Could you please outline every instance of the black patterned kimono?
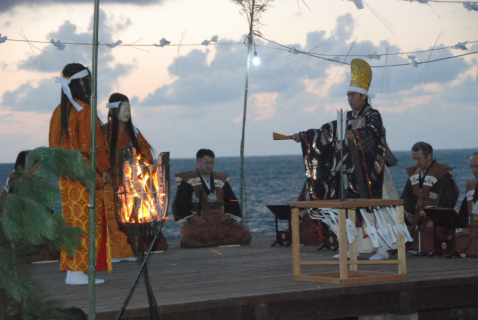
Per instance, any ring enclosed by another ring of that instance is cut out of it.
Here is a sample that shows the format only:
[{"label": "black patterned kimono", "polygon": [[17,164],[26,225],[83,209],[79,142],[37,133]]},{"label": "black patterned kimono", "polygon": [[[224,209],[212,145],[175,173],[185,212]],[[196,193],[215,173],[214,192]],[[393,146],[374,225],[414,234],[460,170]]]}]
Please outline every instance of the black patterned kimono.
[{"label": "black patterned kimono", "polygon": [[343,163],[345,198],[381,198],[385,165],[390,166],[396,165],[397,161],[388,147],[385,138],[385,129],[379,112],[366,104],[356,117],[352,116],[353,111],[347,112],[346,125],[346,131],[351,130],[355,133],[355,140],[340,141],[340,135],[337,131],[337,121],[328,122],[319,129],[311,129],[300,134],[307,181],[307,190],[311,200],[339,199],[340,187],[340,161],[343,154]]}]

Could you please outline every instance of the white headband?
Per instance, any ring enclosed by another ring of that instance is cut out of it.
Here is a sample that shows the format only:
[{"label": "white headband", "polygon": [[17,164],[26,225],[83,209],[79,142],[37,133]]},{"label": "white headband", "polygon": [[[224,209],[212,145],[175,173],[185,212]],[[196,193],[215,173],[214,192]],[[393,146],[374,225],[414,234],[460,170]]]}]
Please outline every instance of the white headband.
[{"label": "white headband", "polygon": [[74,105],[77,110],[77,111],[81,111],[83,109],[73,98],[71,94],[71,91],[69,87],[70,82],[74,79],[78,79],[86,77],[90,76],[89,75],[88,69],[86,69],[79,72],[68,78],[63,77],[56,77],[55,79],[55,83],[61,83],[63,91],[68,98],[70,102]]},{"label": "white headband", "polygon": [[348,91],[355,92],[363,94],[368,94],[368,91],[362,88],[354,86],[349,86]]},{"label": "white headband", "polygon": [[119,102],[108,103],[107,102],[106,107],[110,109],[119,108],[121,104],[121,103],[126,102],[128,101],[117,101]]},{"label": "white headband", "polygon": [[[110,109],[119,108],[122,102],[127,102],[126,100],[124,101],[120,101],[111,103],[107,103],[106,106],[106,107]],[[139,132],[139,131],[133,124],[133,129],[136,136]]]}]

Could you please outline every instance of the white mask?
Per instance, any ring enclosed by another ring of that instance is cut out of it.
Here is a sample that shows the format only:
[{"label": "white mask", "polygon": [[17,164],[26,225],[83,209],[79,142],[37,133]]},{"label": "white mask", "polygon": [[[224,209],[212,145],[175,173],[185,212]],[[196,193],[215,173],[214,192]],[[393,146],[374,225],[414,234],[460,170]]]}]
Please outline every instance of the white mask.
[{"label": "white mask", "polygon": [[120,107],[118,111],[118,120],[125,123],[129,121],[131,117],[131,110],[129,102],[125,102],[127,101],[123,102],[122,102]]}]

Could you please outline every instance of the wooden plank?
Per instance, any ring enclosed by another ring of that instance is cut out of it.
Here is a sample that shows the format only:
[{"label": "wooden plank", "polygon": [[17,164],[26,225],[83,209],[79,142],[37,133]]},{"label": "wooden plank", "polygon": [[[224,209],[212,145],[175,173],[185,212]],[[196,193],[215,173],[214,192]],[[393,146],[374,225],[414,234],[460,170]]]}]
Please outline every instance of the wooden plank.
[{"label": "wooden plank", "polygon": [[347,279],[348,277],[347,253],[348,249],[346,230],[346,210],[341,208],[338,211],[338,231],[339,253],[339,262],[340,279]]},{"label": "wooden plank", "polygon": [[403,200],[373,199],[348,199],[343,201],[334,199],[336,200],[305,201],[291,202],[291,207],[296,208],[341,208],[348,209],[362,207],[385,206],[390,206],[403,205]]},{"label": "wooden plank", "polygon": [[[400,264],[400,261],[398,260],[358,260],[354,263],[362,265],[371,265],[376,264],[374,265],[392,264]],[[352,264],[351,260],[347,263]]]},{"label": "wooden plank", "polygon": [[[358,271],[357,260],[358,251],[357,246],[357,239],[355,239],[353,243],[349,245],[350,257],[349,265],[351,271]],[[355,228],[356,218],[356,213],[355,209],[350,209],[352,210],[347,210],[348,217],[354,226]]]},{"label": "wooden plank", "polygon": [[406,279],[406,275],[401,275],[388,273],[378,272],[356,271],[358,272],[349,272],[346,279],[342,278],[343,275],[339,272],[335,272],[315,274],[303,275],[295,277],[296,280],[301,281],[338,284],[344,285],[357,284],[380,282],[389,281],[393,281],[402,280]]},{"label": "wooden plank", "polygon": [[293,264],[293,275],[298,277],[301,273],[300,268],[300,245],[299,222],[299,211],[296,207],[291,210],[291,220],[292,236],[293,258],[292,256]]},{"label": "wooden plank", "polygon": [[305,261],[301,260],[300,263],[300,265],[336,265],[340,264],[340,262],[339,260],[333,261]]},{"label": "wooden plank", "polygon": [[344,285],[361,284],[372,283],[390,281],[406,280],[406,275],[400,275],[396,274],[394,275],[390,274],[390,275],[366,277],[359,277],[351,278],[343,280],[341,278],[341,284]]},{"label": "wooden plank", "polygon": [[307,282],[313,282],[322,283],[335,284],[337,285],[342,284],[342,279],[335,277],[330,277],[325,274],[322,276],[318,276],[312,275],[314,276],[302,275],[294,277],[295,280]]},{"label": "wooden plank", "polygon": [[332,200],[312,201],[306,201],[292,202],[291,205],[292,208],[335,208],[340,204],[341,200],[337,199],[336,200]]},{"label": "wooden plank", "polygon": [[[401,261],[397,260],[356,260],[354,261],[350,260],[346,262],[349,266],[356,265],[366,265],[381,264],[379,265],[386,264],[395,264],[399,265]],[[332,260],[324,261],[307,261],[301,260],[299,265],[336,265],[340,264],[340,261],[336,260],[337,261]],[[353,271],[357,271],[355,270],[350,270]]]},{"label": "wooden plank", "polygon": [[[445,294],[449,291],[457,295],[461,287],[471,288],[478,287],[478,270],[475,259],[418,258],[409,258],[406,262],[407,278],[401,281],[393,281],[359,284],[353,286],[328,283],[321,284],[319,290],[315,282],[297,281],[293,280],[292,247],[269,246],[275,239],[275,235],[261,236],[254,235],[250,246],[218,248],[182,249],[177,241],[169,242],[170,249],[164,253],[152,254],[148,263],[151,284],[162,313],[168,314],[210,309],[252,305],[260,303],[281,304],[302,301],[320,301],[328,297],[347,298],[353,310],[365,310],[360,306],[355,306],[355,299],[346,297],[380,293],[383,297],[394,292],[414,292],[413,303],[410,308],[438,308],[433,299],[444,301],[444,296],[436,297],[436,291]],[[113,319],[119,310],[131,286],[139,268],[137,262],[122,262],[113,264],[114,271],[110,276],[104,271],[97,272],[97,277],[106,279],[106,283],[96,286],[97,306],[97,319]],[[46,264],[31,265],[25,274],[30,274],[44,287],[47,294],[53,298],[62,300],[65,307],[75,306],[87,311],[87,286],[65,286],[65,273],[59,272],[59,262]],[[148,313],[148,301],[143,278],[141,279],[127,307],[124,319]],[[304,259],[323,261],[331,260],[335,252],[328,250],[317,251],[315,247],[302,246],[300,249]],[[336,265],[302,265],[302,276],[338,271]],[[370,264],[366,271],[392,273],[397,269],[394,264]],[[447,307],[462,306],[462,301],[478,304],[474,299],[478,299],[478,295],[467,291],[467,299],[453,299],[447,303]],[[390,301],[380,312],[393,309],[397,306]],[[370,255],[362,254],[360,259],[367,259]]]},{"label": "wooden plank", "polygon": [[[398,259],[400,263],[398,267],[398,273],[401,274],[407,274],[406,257],[405,237],[399,231],[397,234],[397,243],[398,241],[397,249]],[[404,222],[404,207],[405,206],[401,205],[396,207],[397,217],[397,223],[399,224],[403,224]]]}]

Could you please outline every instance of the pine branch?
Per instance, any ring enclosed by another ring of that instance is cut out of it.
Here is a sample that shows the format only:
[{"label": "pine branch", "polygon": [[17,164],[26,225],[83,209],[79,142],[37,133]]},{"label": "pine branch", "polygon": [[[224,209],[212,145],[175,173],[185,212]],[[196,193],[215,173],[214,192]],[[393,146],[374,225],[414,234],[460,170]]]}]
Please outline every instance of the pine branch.
[{"label": "pine branch", "polygon": [[23,319],[41,319],[58,320],[62,320],[71,319],[67,314],[59,310],[57,307],[61,305],[61,301],[50,299],[45,299],[45,294],[39,287],[35,287],[32,294],[26,297],[22,309],[22,313]]},{"label": "pine branch", "polygon": [[46,177],[48,177],[50,173],[56,176],[81,181],[86,187],[92,184],[96,177],[96,173],[89,168],[79,150],[72,151],[59,148],[51,148],[41,147],[33,150],[29,153],[26,159],[26,165],[25,170],[27,176],[33,176],[37,174],[37,170]]},{"label": "pine branch", "polygon": [[62,197],[56,181],[58,177],[79,181],[87,186],[92,185],[96,178],[96,173],[90,169],[80,151],[75,151],[53,148],[36,148],[28,154],[24,170],[16,173],[15,179],[12,183],[12,192],[0,200],[0,204],[3,208],[3,215],[0,222],[0,293],[6,292],[8,301],[16,301],[16,311],[21,312],[22,319],[64,319],[66,315],[53,307],[59,303],[57,301],[47,300],[43,294],[38,294],[39,290],[36,285],[29,281],[28,277],[23,278],[17,275],[28,275],[25,267],[35,252],[36,246],[45,244],[51,249],[60,250],[64,245],[69,256],[73,256],[75,249],[81,247],[80,237],[82,233],[81,228],[67,226],[62,214],[51,210],[57,201]]}]

